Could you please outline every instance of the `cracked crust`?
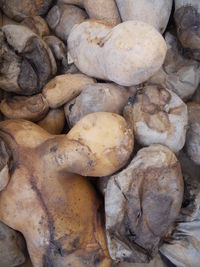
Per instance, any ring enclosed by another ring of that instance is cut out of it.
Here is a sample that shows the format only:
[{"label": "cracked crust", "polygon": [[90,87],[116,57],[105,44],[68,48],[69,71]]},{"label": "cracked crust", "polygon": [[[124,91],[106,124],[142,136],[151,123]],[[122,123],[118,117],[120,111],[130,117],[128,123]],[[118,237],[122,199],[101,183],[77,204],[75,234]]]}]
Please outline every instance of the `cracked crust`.
[{"label": "cracked crust", "polygon": [[55,60],[49,48],[45,42],[38,36],[33,32],[26,27],[19,25],[6,25],[1,28],[0,35],[0,44],[1,42],[0,57],[1,64],[0,71],[1,76],[0,87],[7,91],[15,92],[18,94],[28,95],[32,95],[40,92],[42,88],[50,79],[56,73],[57,69]]},{"label": "cracked crust", "polygon": [[132,98],[124,109],[124,115],[127,120],[132,128],[137,141],[144,146],[150,145],[154,143],[159,143],[168,146],[172,151],[176,152],[182,149],[185,143],[185,139],[187,127],[188,119],[187,111],[187,107],[184,103],[176,94],[169,90],[163,88],[156,85],[150,85],[152,86],[147,86],[137,92],[136,96],[133,99]]},{"label": "cracked crust", "polygon": [[159,71],[148,80],[148,83],[153,84],[158,84],[171,90],[179,96],[182,100],[186,101],[191,98],[198,86],[200,81],[200,67],[198,62],[192,59],[185,57],[183,52],[182,52],[178,43],[178,39],[174,35],[169,32],[165,33],[165,39],[168,47],[166,57],[163,65]]},{"label": "cracked crust", "polygon": [[176,221],[175,228],[171,234],[166,242],[160,247],[160,252],[173,263],[173,265],[186,267],[191,266],[198,266],[200,259],[199,247],[200,243],[200,239],[198,233],[200,225],[199,219],[200,201],[200,185],[199,181],[200,177],[200,166],[196,165],[183,151],[179,155],[179,160],[181,165],[184,181],[184,197],[181,210],[179,215]]},{"label": "cracked crust", "polygon": [[110,178],[106,189],[105,198],[106,224],[106,229],[109,252],[113,260],[132,262],[149,262],[155,256],[162,241],[178,215],[181,207],[183,195],[183,183],[180,165],[174,154],[168,148],[161,145],[151,145],[150,147],[141,149],[126,169]]}]

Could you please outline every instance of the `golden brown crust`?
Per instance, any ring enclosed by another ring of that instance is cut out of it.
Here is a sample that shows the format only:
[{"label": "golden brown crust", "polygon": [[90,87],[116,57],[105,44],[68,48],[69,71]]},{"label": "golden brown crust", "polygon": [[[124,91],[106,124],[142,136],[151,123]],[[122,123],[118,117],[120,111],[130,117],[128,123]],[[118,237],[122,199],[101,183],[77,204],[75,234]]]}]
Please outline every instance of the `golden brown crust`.
[{"label": "golden brown crust", "polygon": [[0,110],[3,114],[5,116],[10,119],[24,119],[29,120],[35,122],[41,120],[47,113],[49,109],[49,108],[48,104],[46,100],[42,95],[42,94],[32,96],[28,97],[24,96],[11,96],[1,101],[0,106]]},{"label": "golden brown crust", "polygon": [[54,78],[47,83],[44,87],[42,93],[51,108],[57,108],[68,102],[78,95],[83,89],[86,85],[93,84],[95,83],[95,80],[83,74],[62,74],[64,75],[59,75]]},{"label": "golden brown crust", "polygon": [[61,134],[65,124],[65,118],[64,111],[61,107],[60,109],[51,109],[45,117],[37,123],[37,124],[49,133],[54,135]]},{"label": "golden brown crust", "polygon": [[[37,125],[25,120],[8,120],[0,123],[0,135],[8,145],[12,155],[12,163],[10,169],[11,179],[5,190],[0,192],[0,219],[9,226],[23,233],[26,240],[29,253],[34,266],[57,266],[64,267],[68,265],[80,267],[88,266],[111,267],[111,261],[107,248],[101,207],[95,191],[87,179],[71,173],[77,173],[96,176],[109,174],[118,170],[121,165],[126,163],[132,151],[133,137],[124,119],[118,115],[107,113],[94,113],[83,118],[70,132],[67,136],[63,135],[55,136],[49,134]],[[100,144],[98,137],[102,137]]]},{"label": "golden brown crust", "polygon": [[[65,266],[70,263],[73,266],[95,266],[98,262],[98,266],[110,266],[110,260],[106,246],[105,235],[102,223],[100,207],[100,203],[96,196],[96,193],[87,180],[77,175],[70,174],[63,170],[59,172],[59,161],[57,168],[51,168],[51,166],[45,164],[46,153],[51,154],[53,158],[57,152],[58,161],[62,155],[58,143],[62,146],[63,140],[67,138],[61,136],[51,141],[52,137],[48,134],[44,135],[44,131],[30,122],[22,121],[14,121],[10,120],[2,123],[0,127],[0,134],[8,144],[12,152],[13,159],[11,171],[11,179],[6,189],[0,195],[0,217],[2,221],[21,232],[25,237],[32,262],[34,266],[44,266],[51,264],[58,266]],[[50,150],[44,148],[46,147],[45,138],[49,144]],[[42,138],[34,140],[37,134]],[[69,145],[74,143],[70,140]],[[41,140],[42,145],[38,146]],[[29,139],[28,134],[32,135]],[[27,139],[22,137],[26,135]]]}]

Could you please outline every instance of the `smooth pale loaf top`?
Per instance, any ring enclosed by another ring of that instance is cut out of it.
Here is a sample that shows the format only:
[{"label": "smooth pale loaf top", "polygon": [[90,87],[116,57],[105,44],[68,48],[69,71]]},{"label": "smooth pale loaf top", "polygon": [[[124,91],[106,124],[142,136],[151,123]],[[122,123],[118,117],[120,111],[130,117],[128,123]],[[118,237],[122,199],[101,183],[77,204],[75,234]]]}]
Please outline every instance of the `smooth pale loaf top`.
[{"label": "smooth pale loaf top", "polygon": [[103,22],[89,20],[73,27],[68,40],[68,44],[69,52],[79,70],[89,76],[105,80],[109,80],[124,86],[130,86],[139,84],[147,80],[160,69],[164,61],[167,49],[165,41],[160,33],[152,26],[140,21],[128,21],[120,24],[114,27],[103,24]]}]

